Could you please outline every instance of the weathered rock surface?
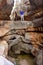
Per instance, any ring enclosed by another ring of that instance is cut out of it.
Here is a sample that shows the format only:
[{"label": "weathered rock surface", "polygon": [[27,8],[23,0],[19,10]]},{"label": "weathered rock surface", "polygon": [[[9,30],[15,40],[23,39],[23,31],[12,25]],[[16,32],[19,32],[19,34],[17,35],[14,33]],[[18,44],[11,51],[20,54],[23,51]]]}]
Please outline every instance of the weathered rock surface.
[{"label": "weathered rock surface", "polygon": [[4,40],[0,40],[0,55],[4,56],[5,58],[7,56],[8,52],[8,43]]},{"label": "weathered rock surface", "polygon": [[[6,47],[6,48],[9,49],[9,55],[10,55],[10,52],[13,52],[14,54],[20,54],[22,51],[26,53],[32,53],[35,57],[37,57],[39,63],[40,62],[42,64],[39,60],[37,56],[37,53],[38,53],[38,56],[40,56],[40,53],[37,52],[40,52],[40,47],[43,47],[43,27],[39,23],[40,27],[36,25],[38,25],[37,22],[35,26],[35,23],[33,23],[33,21],[23,21],[22,23],[21,21],[17,21],[15,22],[15,21],[0,21],[0,40],[5,40],[8,43],[9,48]],[[20,64],[21,64],[21,62],[22,62],[23,65],[23,61],[20,61]],[[4,42],[0,41],[0,43],[4,43]],[[27,60],[25,64],[27,64],[28,65]],[[4,51],[7,52],[7,50]],[[11,50],[11,51],[10,50]],[[40,58],[40,57],[39,58]],[[39,64],[40,65],[40,64]]]},{"label": "weathered rock surface", "polygon": [[33,9],[37,9],[40,5],[42,8],[43,2],[42,4],[42,0],[41,1],[39,0],[38,1],[36,0],[32,1],[34,0],[30,0],[30,1],[32,8]]},{"label": "weathered rock surface", "polygon": [[9,30],[6,28],[0,28],[0,37],[4,36]]},{"label": "weathered rock surface", "polygon": [[[41,1],[39,0],[38,1],[36,0],[32,1],[34,0],[30,0],[30,5],[32,5],[30,9],[28,6],[28,14],[25,18],[25,20],[29,20],[27,21],[32,20],[33,17],[33,19],[38,17],[38,18],[42,17],[42,14],[36,14],[38,13],[42,11],[42,5],[42,3],[43,5],[42,0]],[[0,20],[9,20],[10,19],[9,15],[10,16],[12,8],[13,8],[13,0],[3,0],[5,1],[1,0],[0,1]],[[37,11],[36,12],[36,10],[37,10]],[[40,11],[40,10],[41,10],[41,11]]]},{"label": "weathered rock surface", "polygon": [[[8,48],[7,44],[3,44],[5,43],[8,43],[9,45],[9,50],[12,49],[10,50],[14,52],[14,54],[20,54],[21,52],[22,51],[26,53],[30,53],[31,52],[34,56],[38,57],[36,58],[37,62],[36,60],[37,65],[41,65],[42,63],[43,56],[41,55],[43,55],[42,52],[43,50],[40,51],[40,46],[42,49],[43,45],[43,23],[42,19],[43,21],[42,14],[43,16],[42,7],[42,1],[40,0],[33,0],[35,1],[31,0],[30,1],[30,2],[32,6],[31,5],[32,9],[30,8],[31,9],[27,12],[29,12],[27,17],[24,18],[27,20],[34,20],[32,22],[30,21],[26,22],[28,21],[24,22],[22,22],[18,21],[20,22],[16,21],[18,22],[12,21],[0,21],[0,40],[6,40],[4,41],[0,41],[0,44],[2,44],[2,46],[6,46],[4,48],[6,47],[6,49],[4,53],[5,57],[7,54],[6,55]],[[3,20],[1,19],[6,20],[10,19],[9,16],[11,12],[13,4],[13,1],[12,4],[7,3],[7,0],[1,0],[0,3],[0,19]],[[2,51],[1,49],[0,51]],[[38,56],[37,54],[38,52]],[[21,62],[20,63],[21,65]]]},{"label": "weathered rock surface", "polygon": [[36,64],[39,65],[43,65],[43,47],[42,49],[38,51],[36,58]]},{"label": "weathered rock surface", "polygon": [[[0,38],[1,38],[7,41],[8,43],[11,44],[10,46],[12,46],[17,44],[18,45],[19,43],[21,43],[21,46],[20,47],[22,46],[22,42],[24,44],[24,43],[27,43],[27,44],[23,45],[25,48],[27,47],[28,48],[27,46],[28,46],[28,43],[31,43],[33,45],[35,44],[35,45],[40,45],[40,43],[43,43],[43,33],[39,33],[39,32],[37,32],[37,31],[43,32],[43,28],[42,27],[34,27],[34,23],[32,23],[32,21],[30,21],[28,22],[28,21],[23,21],[23,22],[17,21],[15,22],[15,21],[0,21]],[[35,33],[34,31],[36,31]],[[27,45],[27,46],[26,45]],[[26,47],[25,46],[26,46]]]},{"label": "weathered rock surface", "polygon": [[2,1],[4,0],[0,1],[0,20],[6,20],[10,19],[9,16],[11,12],[12,8],[12,5],[14,4],[9,4],[8,5],[7,0]]},{"label": "weathered rock surface", "polygon": [[[26,53],[31,53],[38,58],[36,55],[39,51],[40,47],[43,47],[43,27],[39,26],[41,27],[36,27],[38,26],[34,27],[34,23],[31,21],[22,21],[24,22],[16,21],[17,22],[13,21],[0,21],[0,40],[5,40],[8,44],[8,46],[7,46],[5,51],[6,53],[8,49],[10,50],[15,54],[20,54],[22,51]],[[0,41],[0,45],[2,42],[2,46],[4,44],[5,45],[3,41]],[[41,55],[39,54],[38,54],[39,56]],[[28,64],[27,61],[26,64]],[[9,46],[9,48],[7,47]],[[36,24],[37,24],[37,23],[36,22]],[[39,25],[40,25],[40,24],[39,23]],[[40,32],[39,33],[39,31],[40,31]],[[10,54],[10,51],[9,52]],[[5,53],[4,52],[4,54],[5,54]],[[39,60],[38,59],[38,61],[39,61]],[[20,63],[21,65],[21,62]]]}]

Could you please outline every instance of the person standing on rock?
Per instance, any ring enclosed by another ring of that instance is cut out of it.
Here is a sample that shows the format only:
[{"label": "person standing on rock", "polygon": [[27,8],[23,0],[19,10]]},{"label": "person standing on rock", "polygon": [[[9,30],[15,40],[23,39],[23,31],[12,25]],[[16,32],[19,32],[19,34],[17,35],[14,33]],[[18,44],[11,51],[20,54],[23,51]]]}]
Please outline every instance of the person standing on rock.
[{"label": "person standing on rock", "polygon": [[[25,4],[25,2],[28,2],[29,0],[14,0],[14,5],[12,9],[12,10],[10,15],[10,18],[11,20],[14,20],[15,18],[16,13],[18,13],[19,16],[21,15],[21,20],[23,19],[24,20],[23,16],[24,17],[24,11],[23,10],[21,10],[21,8],[23,6],[24,9],[24,4]],[[15,13],[15,12],[17,12]]]}]

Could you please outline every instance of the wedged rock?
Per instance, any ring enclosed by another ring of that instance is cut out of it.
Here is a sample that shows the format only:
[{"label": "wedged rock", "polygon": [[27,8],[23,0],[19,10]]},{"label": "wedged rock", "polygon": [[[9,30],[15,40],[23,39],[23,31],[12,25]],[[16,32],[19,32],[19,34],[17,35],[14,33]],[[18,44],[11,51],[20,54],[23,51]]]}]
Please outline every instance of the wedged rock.
[{"label": "wedged rock", "polygon": [[0,21],[0,27],[5,27],[11,30],[12,29],[19,30],[20,29],[24,30],[22,29],[27,29],[29,27],[33,27],[33,25],[32,21],[21,21],[23,22],[19,21]]},{"label": "wedged rock", "polygon": [[[36,19],[32,21],[21,21],[23,22],[19,21],[0,21],[0,27],[4,27],[9,29],[10,30],[14,29],[15,30],[24,30],[24,29],[28,31],[43,31],[43,26],[42,28],[43,22],[41,21],[40,23],[39,21],[43,19],[41,18],[37,20],[38,19]],[[37,22],[37,21],[38,21],[39,22]],[[40,27],[39,28],[39,26],[40,26]]]},{"label": "wedged rock", "polygon": [[15,21],[17,22],[13,21],[11,25],[11,28],[14,29],[25,29],[29,27],[30,25],[31,27],[33,23],[30,21],[31,22],[25,21]]}]

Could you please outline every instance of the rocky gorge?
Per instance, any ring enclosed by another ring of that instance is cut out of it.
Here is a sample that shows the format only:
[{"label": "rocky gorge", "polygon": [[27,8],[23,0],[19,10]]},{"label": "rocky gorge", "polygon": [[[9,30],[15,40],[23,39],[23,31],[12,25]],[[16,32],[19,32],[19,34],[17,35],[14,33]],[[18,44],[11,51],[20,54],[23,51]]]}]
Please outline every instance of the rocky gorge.
[{"label": "rocky gorge", "polygon": [[14,63],[15,63],[16,61],[17,65],[43,65],[43,16],[42,18],[43,15],[42,4],[41,0],[36,0],[32,1],[34,0],[29,0],[30,2],[31,7],[29,8],[28,6],[28,11],[27,9],[28,15],[24,16],[24,21],[20,21],[20,18],[17,18],[20,16],[17,16],[15,20],[11,21],[9,16],[10,16],[14,1],[13,3],[13,0],[12,1],[10,0],[3,0],[5,1],[1,0],[0,1],[0,56],[2,53],[2,56],[4,56],[9,60]]}]

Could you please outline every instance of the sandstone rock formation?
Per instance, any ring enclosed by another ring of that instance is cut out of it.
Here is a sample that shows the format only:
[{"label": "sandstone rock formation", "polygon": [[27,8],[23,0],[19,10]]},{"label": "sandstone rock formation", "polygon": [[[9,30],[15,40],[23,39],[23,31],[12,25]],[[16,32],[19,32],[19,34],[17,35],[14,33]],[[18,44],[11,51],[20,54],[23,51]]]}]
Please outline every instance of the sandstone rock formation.
[{"label": "sandstone rock formation", "polygon": [[[10,19],[9,16],[11,12],[13,5],[13,1],[11,4],[7,3],[7,0],[0,0],[0,44],[1,46],[1,43],[3,47],[4,45],[5,50],[6,48],[5,52],[9,49],[9,53],[10,51],[10,50],[15,54],[20,54],[21,52],[22,51],[26,53],[32,53],[34,57],[35,56],[36,57],[36,61],[37,65],[41,65],[43,63],[41,61],[43,60],[43,56],[41,55],[43,55],[42,50],[43,52],[43,20],[42,22],[43,18],[42,16],[43,14],[42,8],[42,4],[41,0],[33,0],[35,1],[31,0],[30,1],[30,5],[32,5],[31,8],[29,8],[27,12],[28,12],[28,14],[25,18],[24,16],[25,20],[32,20],[30,21],[22,21],[24,22],[18,21],[1,21],[2,20],[9,20]],[[6,55],[6,53],[3,54]],[[9,48],[8,47],[9,45]]]},{"label": "sandstone rock formation", "polygon": [[[21,22],[20,21],[17,21],[15,22],[15,21],[12,22],[12,21],[1,21],[1,23],[0,24],[1,26],[0,26],[0,32],[2,33],[0,34],[0,39],[6,40],[8,43],[9,44],[9,50],[12,47],[13,49],[12,50],[15,48],[15,50],[14,51],[15,53],[20,53],[22,51],[26,52],[26,53],[29,53],[32,50],[33,47],[37,48],[38,50],[39,46],[43,46],[42,42],[43,43],[43,33],[42,32],[43,32],[43,28],[42,27],[39,28],[39,27],[34,27],[34,23],[32,23],[32,21],[28,22],[27,21]],[[3,31],[4,30],[4,33],[2,32],[1,31]],[[1,24],[5,23],[4,25]],[[6,29],[3,29],[3,28],[6,28]],[[40,28],[42,28],[42,30]],[[35,33],[34,31],[36,31]],[[40,31],[40,33],[38,31]],[[7,31],[6,30],[7,29]],[[12,26],[13,25],[13,26]],[[1,28],[2,28],[2,29]],[[2,29],[3,29],[3,30]],[[39,29],[39,30],[38,29]],[[1,35],[2,34],[2,35]]]},{"label": "sandstone rock formation", "polygon": [[[32,5],[30,8],[29,6],[27,10],[28,14],[28,15],[24,17],[26,21],[27,19],[28,21],[33,19],[42,17],[43,13],[42,12],[42,0],[40,1],[41,0],[36,1],[38,0],[34,0],[34,3],[33,0],[30,0],[30,5]],[[10,19],[9,15],[10,16],[13,6],[13,0],[3,0],[5,1],[1,0],[0,3],[0,19],[3,20],[9,20]],[[28,5],[27,4],[27,6],[28,6]],[[18,20],[18,17],[17,18]],[[19,17],[19,19],[20,19],[20,18]]]},{"label": "sandstone rock formation", "polygon": [[8,43],[4,40],[0,40],[0,55],[4,56],[5,58],[7,56],[8,52]]},{"label": "sandstone rock formation", "polygon": [[2,1],[4,0],[2,0],[0,3],[0,20],[8,20],[9,18],[10,12],[11,14],[12,6],[14,4],[9,4],[8,5],[7,0]]}]

